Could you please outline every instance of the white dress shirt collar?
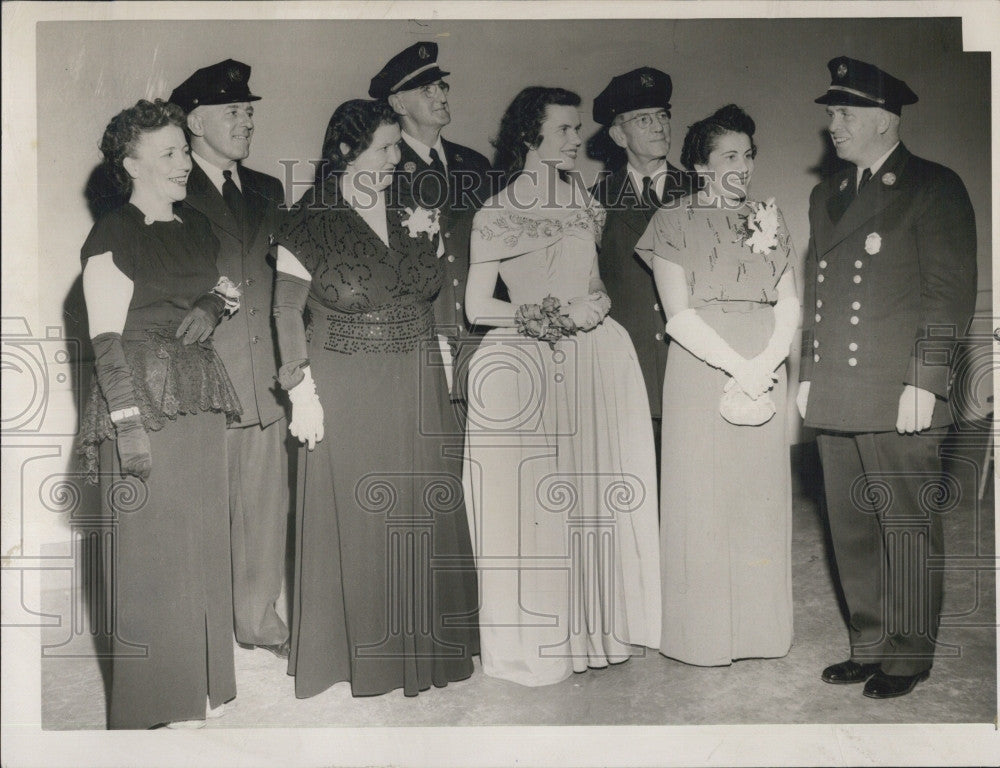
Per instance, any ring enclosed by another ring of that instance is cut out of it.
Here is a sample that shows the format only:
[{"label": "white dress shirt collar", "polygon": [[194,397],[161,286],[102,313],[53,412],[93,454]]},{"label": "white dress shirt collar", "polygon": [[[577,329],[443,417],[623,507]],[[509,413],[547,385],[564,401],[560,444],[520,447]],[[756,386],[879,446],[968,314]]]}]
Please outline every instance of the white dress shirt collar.
[{"label": "white dress shirt collar", "polygon": [[665,158],[662,163],[651,174],[646,174],[641,173],[630,164],[627,164],[627,170],[632,182],[635,192],[640,196],[643,188],[643,178],[647,175],[651,177],[652,186],[659,200],[663,200],[664,191],[667,175],[667,164]]},{"label": "white dress shirt collar", "polygon": [[[878,171],[899,145],[901,143],[897,141],[893,146],[874,163],[868,167],[871,173],[871,177],[874,178]],[[858,167],[856,170],[856,186],[860,184],[860,181],[864,168]]]},{"label": "white dress shirt collar", "polygon": [[[225,179],[223,174],[223,170],[219,168],[192,151],[190,155],[206,175],[218,191],[222,194],[222,189]],[[232,178],[238,189],[242,192],[241,182],[239,177],[237,164],[233,162],[232,170]]]},{"label": "white dress shirt collar", "polygon": [[401,134],[402,138],[418,155],[428,166],[431,162],[430,152],[432,148],[436,151],[441,162],[447,171],[447,160],[440,135],[433,147],[427,145],[403,131]]}]

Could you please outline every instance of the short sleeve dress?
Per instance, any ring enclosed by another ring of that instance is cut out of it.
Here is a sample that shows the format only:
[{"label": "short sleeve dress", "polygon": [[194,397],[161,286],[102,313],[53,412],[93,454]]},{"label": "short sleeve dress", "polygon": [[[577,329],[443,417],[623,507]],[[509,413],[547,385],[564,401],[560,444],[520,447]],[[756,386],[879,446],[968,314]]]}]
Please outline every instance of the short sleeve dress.
[{"label": "short sleeve dress", "polygon": [[214,707],[236,696],[232,634],[232,604],[225,430],[227,421],[240,413],[240,403],[210,340],[185,346],[175,336],[177,327],[200,295],[212,289],[219,277],[216,265],[218,245],[206,218],[191,209],[170,221],[148,221],[140,210],[130,203],[103,216],[94,226],[81,251],[82,260],[111,251],[114,264],[133,281],[133,292],[122,334],[124,351],[132,369],[136,399],[151,443],[152,471],[146,482],[122,475],[107,403],[95,381],[81,420],[80,452],[88,473],[100,479],[103,515],[114,527],[114,559],[106,565],[105,578],[115,597],[116,619],[109,717],[110,728],[146,728],[161,723],[205,718],[207,696]]},{"label": "short sleeve dress", "polygon": [[294,675],[297,697],[312,697],[340,681],[349,681],[354,696],[378,695],[401,687],[407,696],[471,676],[478,643],[475,614],[477,590],[461,484],[461,432],[449,398],[440,349],[433,333],[433,299],[441,288],[442,272],[434,244],[425,232],[410,237],[403,224],[407,212],[387,207],[388,247],[358,213],[340,199],[335,176],[322,187],[322,198],[309,191],[275,236],[313,276],[307,303],[309,364],[324,411],[325,438],[311,451],[299,449],[296,503],[296,564],[289,672]]},{"label": "short sleeve dress", "polygon": [[[549,345],[504,327],[490,331],[474,354],[469,373],[465,480],[471,528],[481,581],[481,638],[484,673],[529,686],[553,684],[576,672],[627,660],[636,646],[659,647],[660,595],[655,456],[648,402],[639,362],[627,331],[610,317],[595,328]],[[471,263],[496,261],[513,304],[538,303],[550,294],[564,302],[587,295],[605,211],[599,206],[544,210],[518,208],[502,193],[476,214],[471,244]]]},{"label": "short sleeve dress", "polygon": [[[681,661],[706,666],[730,664],[732,660],[750,657],[780,657],[787,653],[792,642],[791,543],[791,482],[786,429],[786,377],[783,365],[771,396],[778,412],[761,426],[735,426],[721,417],[718,404],[729,377],[672,342],[664,380],[661,461],[661,557],[663,564],[663,619],[661,653]],[[792,247],[780,214],[777,245],[766,254],[753,253],[746,241],[745,221],[752,210],[749,204],[735,210],[699,206],[697,196],[688,196],[680,207],[658,210],[636,246],[636,253],[648,263],[659,257],[684,268],[691,307],[739,353],[749,359],[764,350],[773,331],[777,284],[791,263]]]}]

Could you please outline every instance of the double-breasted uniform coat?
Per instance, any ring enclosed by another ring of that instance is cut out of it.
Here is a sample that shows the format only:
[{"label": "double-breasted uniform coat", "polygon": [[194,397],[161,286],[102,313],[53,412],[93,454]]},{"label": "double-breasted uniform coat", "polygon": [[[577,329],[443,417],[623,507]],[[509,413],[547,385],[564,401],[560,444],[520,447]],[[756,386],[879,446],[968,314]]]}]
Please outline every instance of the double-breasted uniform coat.
[{"label": "double-breasted uniform coat", "polygon": [[[900,143],[866,185],[857,192],[854,166],[820,183],[810,195],[810,239],[806,262],[801,381],[810,383],[805,424],[818,430],[831,530],[840,577],[848,607],[852,661],[880,664],[888,675],[915,675],[931,667],[941,601],[942,513],[949,508],[948,483],[942,483],[938,446],[953,417],[950,408],[951,358],[974,310],[976,286],[976,238],[974,213],[962,180],[949,168],[914,156]],[[901,392],[907,384],[935,393],[936,400],[930,429],[911,436],[895,432]]]},{"label": "double-breasted uniform coat", "polygon": [[275,610],[284,575],[289,497],[285,410],[276,384],[277,356],[270,311],[275,273],[268,259],[283,200],[283,186],[278,179],[239,165],[237,171],[247,214],[242,227],[196,158],[188,182],[185,204],[206,215],[220,244],[218,262],[219,272],[238,284],[242,293],[240,310],[220,323],[213,334],[214,345],[227,370],[243,408],[242,418],[227,430],[235,633],[239,642],[251,645],[279,645],[287,639],[288,629]]}]

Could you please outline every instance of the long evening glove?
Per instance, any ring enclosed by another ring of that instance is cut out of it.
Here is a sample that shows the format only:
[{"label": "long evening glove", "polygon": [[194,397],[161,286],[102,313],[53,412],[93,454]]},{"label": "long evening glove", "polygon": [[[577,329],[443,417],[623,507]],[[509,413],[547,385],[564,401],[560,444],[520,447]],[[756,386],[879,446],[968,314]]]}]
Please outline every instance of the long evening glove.
[{"label": "long evening glove", "polygon": [[797,298],[793,296],[780,299],[774,306],[774,329],[765,350],[759,355],[763,364],[768,371],[772,371],[782,364],[789,354],[792,342],[797,331],[800,318],[800,304]]},{"label": "long evening glove", "polygon": [[310,287],[310,281],[278,270],[276,275],[274,294],[272,305],[272,315],[275,321],[280,358],[282,362],[278,377],[279,384],[288,392],[303,379],[302,369],[308,364],[308,355],[303,322],[303,312]]},{"label": "long evening glove", "polygon": [[671,317],[666,326],[666,331],[674,341],[678,343],[696,357],[732,376],[740,387],[751,397],[755,399],[770,389],[774,379],[770,372],[764,372],[761,366],[753,364],[735,351],[718,333],[700,318],[694,308],[688,308]]},{"label": "long evening glove", "polygon": [[198,297],[193,303],[192,308],[183,319],[176,332],[175,337],[179,338],[183,337],[182,342],[185,346],[195,342],[202,342],[208,339],[223,316],[226,306],[224,299],[210,291]]},{"label": "long evening glove", "polygon": [[313,449],[316,443],[322,440],[324,435],[323,410],[317,394],[309,363],[302,316],[310,286],[310,281],[279,271],[276,277],[272,313],[275,320],[279,351],[282,362],[278,377],[279,383],[288,393],[292,406],[292,417],[289,427],[290,433],[306,444],[309,450]]},{"label": "long evening glove", "polygon": [[95,356],[95,366],[98,383],[109,407],[110,415],[116,431],[116,441],[122,474],[133,475],[143,480],[148,479],[152,464],[150,443],[138,409],[132,377],[132,370],[126,358],[120,333],[101,333],[92,340]]}]

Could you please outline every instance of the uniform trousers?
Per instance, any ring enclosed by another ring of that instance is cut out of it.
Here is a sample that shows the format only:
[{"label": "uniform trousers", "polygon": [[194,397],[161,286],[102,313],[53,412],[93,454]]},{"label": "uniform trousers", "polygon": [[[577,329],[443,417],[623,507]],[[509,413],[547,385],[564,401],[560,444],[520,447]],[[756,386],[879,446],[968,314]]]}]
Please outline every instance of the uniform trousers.
[{"label": "uniform trousers", "polygon": [[287,525],[290,512],[288,469],[289,456],[285,444],[288,423],[283,418],[263,428],[257,424],[226,429],[228,464],[230,527],[235,635],[238,642],[250,645],[276,645],[288,639],[288,628],[277,612],[276,607],[285,574]]},{"label": "uniform trousers", "polygon": [[859,433],[823,432],[817,438],[822,464],[830,528],[840,581],[848,607],[851,660],[860,663],[880,663],[883,672],[892,675],[916,675],[932,666],[942,598],[944,548],[942,515],[955,505],[958,487],[943,475],[939,448],[948,428],[940,428],[905,436],[892,432]]}]

